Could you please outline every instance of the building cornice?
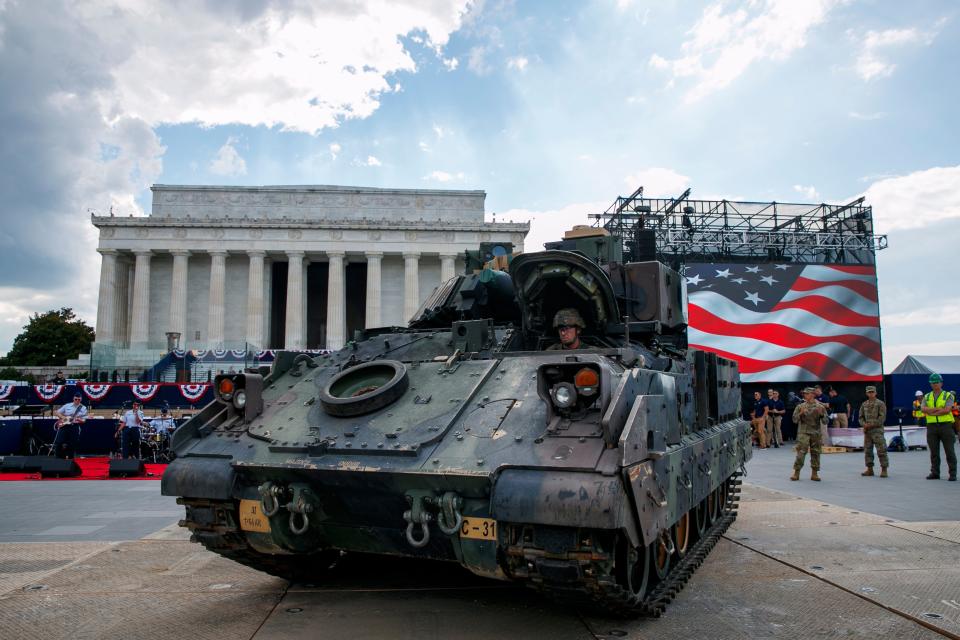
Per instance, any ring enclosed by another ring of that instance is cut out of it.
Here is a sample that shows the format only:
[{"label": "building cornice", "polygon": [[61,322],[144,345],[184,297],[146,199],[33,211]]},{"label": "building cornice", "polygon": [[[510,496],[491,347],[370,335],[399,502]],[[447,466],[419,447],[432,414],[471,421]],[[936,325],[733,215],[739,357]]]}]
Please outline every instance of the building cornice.
[{"label": "building cornice", "polygon": [[111,227],[152,228],[187,228],[256,229],[377,230],[473,231],[528,232],[531,225],[527,222],[515,223],[492,222],[472,223],[453,221],[441,223],[427,221],[377,220],[368,219],[350,220],[282,219],[255,219],[246,217],[236,218],[182,218],[147,216],[128,217],[91,215],[91,222],[96,228]]}]

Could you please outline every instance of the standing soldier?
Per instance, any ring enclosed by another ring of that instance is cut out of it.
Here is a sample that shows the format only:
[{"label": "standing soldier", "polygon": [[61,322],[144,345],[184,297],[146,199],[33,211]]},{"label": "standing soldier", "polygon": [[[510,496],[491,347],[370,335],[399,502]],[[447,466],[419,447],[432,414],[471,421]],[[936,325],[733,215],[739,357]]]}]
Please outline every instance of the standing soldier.
[{"label": "standing soldier", "polygon": [[924,426],[925,422],[925,417],[922,409],[924,393],[918,389],[915,393],[915,399],[913,403],[912,417],[913,417],[917,426]]},{"label": "standing soldier", "polygon": [[804,401],[796,406],[793,413],[793,420],[797,427],[796,459],[794,465],[794,473],[790,479],[794,481],[799,480],[799,475],[804,463],[808,449],[811,456],[812,481],[821,481],[818,473],[820,466],[820,458],[822,447],[821,423],[826,417],[826,408],[815,399],[815,392],[813,388],[808,387],[803,390]]},{"label": "standing soldier", "polygon": [[942,389],[943,379],[938,373],[934,373],[929,376],[929,381],[932,391],[924,396],[922,410],[926,417],[927,441],[931,462],[931,471],[926,479],[940,479],[940,444],[944,447],[950,481],[957,481],[957,459],[955,449],[956,435],[954,431],[954,418],[952,412],[954,401],[953,394]]},{"label": "standing soldier", "polygon": [[822,385],[815,385],[814,390],[814,397],[817,402],[823,406],[825,410],[820,422],[821,444],[829,444],[830,440],[828,432],[829,412],[825,409],[829,409],[829,396],[823,393]]},{"label": "standing soldier", "polygon": [[884,402],[876,398],[876,386],[866,386],[867,399],[859,408],[859,422],[864,431],[864,449],[866,469],[861,476],[873,476],[874,456],[873,450],[876,445],[881,467],[880,477],[884,478],[888,477],[888,468],[889,464],[884,433],[884,424],[887,410]]}]

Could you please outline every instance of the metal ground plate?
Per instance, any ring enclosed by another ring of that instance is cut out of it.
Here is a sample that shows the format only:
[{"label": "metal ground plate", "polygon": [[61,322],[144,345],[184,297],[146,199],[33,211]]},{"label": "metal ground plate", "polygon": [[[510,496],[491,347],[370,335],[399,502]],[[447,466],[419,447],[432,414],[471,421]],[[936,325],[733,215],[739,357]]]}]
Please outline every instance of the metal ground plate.
[{"label": "metal ground plate", "polygon": [[894,526],[960,544],[960,522],[931,521],[933,522],[897,522]]},{"label": "metal ground plate", "polygon": [[0,543],[0,637],[76,640],[111,638],[269,639],[321,637],[378,638],[501,638],[505,637],[592,638],[696,638],[931,638],[960,636],[960,545],[955,540],[960,522],[905,523],[745,484],[740,517],[659,619],[620,620],[596,618],[556,604],[527,589],[474,576],[455,565],[368,556],[346,556],[332,572],[310,584],[292,584],[228,561],[182,539],[183,531],[167,527],[142,540],[114,543]]}]

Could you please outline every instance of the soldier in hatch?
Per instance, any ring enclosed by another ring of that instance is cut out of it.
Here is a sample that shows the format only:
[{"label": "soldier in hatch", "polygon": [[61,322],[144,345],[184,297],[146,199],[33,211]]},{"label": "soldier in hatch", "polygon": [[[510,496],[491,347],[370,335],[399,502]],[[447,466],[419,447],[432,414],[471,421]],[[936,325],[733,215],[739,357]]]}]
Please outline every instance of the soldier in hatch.
[{"label": "soldier in hatch", "polygon": [[558,330],[559,342],[551,346],[546,350],[565,350],[586,348],[580,339],[580,333],[586,326],[585,322],[576,308],[565,308],[558,311],[555,315],[553,321],[553,327]]},{"label": "soldier in hatch", "polygon": [[820,466],[820,458],[822,446],[821,421],[825,419],[827,410],[825,406],[816,400],[814,388],[808,387],[803,390],[804,401],[796,406],[793,413],[793,420],[797,427],[796,459],[794,465],[794,472],[790,479],[794,481],[799,480],[799,475],[804,463],[808,449],[811,456],[811,480],[820,481],[818,473]]}]

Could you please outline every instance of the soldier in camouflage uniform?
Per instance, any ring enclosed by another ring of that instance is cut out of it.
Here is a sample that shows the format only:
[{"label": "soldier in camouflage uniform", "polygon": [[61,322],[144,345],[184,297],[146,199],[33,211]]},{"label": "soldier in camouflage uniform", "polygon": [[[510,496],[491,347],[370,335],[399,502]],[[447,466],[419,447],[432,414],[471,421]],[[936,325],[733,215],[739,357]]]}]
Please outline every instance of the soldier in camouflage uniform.
[{"label": "soldier in camouflage uniform", "polygon": [[876,446],[881,468],[880,477],[887,478],[889,463],[883,429],[887,410],[885,403],[876,398],[876,386],[866,386],[867,399],[859,408],[859,422],[864,431],[864,449],[866,469],[861,476],[873,476],[874,456],[874,446]]},{"label": "soldier in camouflage uniform", "polygon": [[826,415],[826,408],[815,399],[814,388],[808,387],[803,390],[804,401],[796,406],[793,413],[793,420],[797,427],[796,459],[794,465],[794,473],[790,479],[794,481],[799,480],[799,475],[804,463],[808,449],[811,456],[811,480],[820,481],[819,473],[821,451],[823,446],[820,424]]},{"label": "soldier in camouflage uniform", "polygon": [[585,347],[580,338],[580,333],[586,326],[585,322],[576,308],[565,308],[560,310],[555,314],[553,322],[553,327],[558,330],[558,334],[560,342],[550,346],[547,350],[561,350],[580,349]]}]

